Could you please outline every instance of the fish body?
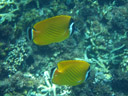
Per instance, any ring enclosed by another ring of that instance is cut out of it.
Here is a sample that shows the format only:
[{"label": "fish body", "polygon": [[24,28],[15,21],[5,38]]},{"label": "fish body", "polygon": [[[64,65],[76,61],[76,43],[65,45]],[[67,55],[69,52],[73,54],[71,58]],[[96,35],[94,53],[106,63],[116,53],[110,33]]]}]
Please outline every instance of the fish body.
[{"label": "fish body", "polygon": [[62,61],[57,64],[58,68],[55,69],[53,73],[52,80],[53,83],[58,85],[62,85],[75,86],[80,84],[84,82],[87,78],[90,71],[89,69],[90,65],[90,64],[84,61],[78,60],[65,60],[67,61]]},{"label": "fish body", "polygon": [[73,31],[72,27],[73,29],[74,22],[72,20],[71,16],[63,15],[59,15],[61,16],[55,16],[44,20],[37,23],[33,26],[32,30],[27,31],[29,32],[28,34],[28,38],[33,40],[34,43],[38,45],[47,45],[53,43],[60,42],[68,38],[72,32]]}]

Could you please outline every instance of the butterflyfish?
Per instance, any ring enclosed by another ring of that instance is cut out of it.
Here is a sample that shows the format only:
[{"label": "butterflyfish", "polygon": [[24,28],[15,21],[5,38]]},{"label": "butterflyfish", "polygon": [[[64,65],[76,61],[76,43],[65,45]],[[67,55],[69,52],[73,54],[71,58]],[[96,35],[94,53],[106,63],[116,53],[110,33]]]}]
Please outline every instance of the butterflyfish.
[{"label": "butterflyfish", "polygon": [[60,16],[55,16],[41,21],[37,23],[32,27],[34,28],[29,28],[27,34],[28,34],[28,38],[29,40],[33,40],[34,43],[38,45],[48,45],[48,44],[60,42],[66,39],[72,34],[74,25],[73,18],[72,20],[71,16],[65,15],[58,15]]},{"label": "butterflyfish", "polygon": [[58,68],[55,69],[52,75],[52,83],[59,85],[63,85],[74,86],[78,85],[82,83],[88,78],[90,70],[90,64],[84,61],[78,60],[65,60],[67,61],[62,61],[57,64]]}]

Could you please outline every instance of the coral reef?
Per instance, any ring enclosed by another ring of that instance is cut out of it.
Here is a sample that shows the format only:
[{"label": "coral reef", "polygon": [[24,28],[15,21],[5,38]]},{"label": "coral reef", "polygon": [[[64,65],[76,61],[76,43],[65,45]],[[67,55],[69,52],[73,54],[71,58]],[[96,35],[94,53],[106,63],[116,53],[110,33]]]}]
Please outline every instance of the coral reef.
[{"label": "coral reef", "polygon": [[[12,21],[12,18],[15,18],[16,15],[13,13],[18,10],[19,10],[19,7],[17,2],[16,4],[14,0],[1,0],[0,3],[0,8],[1,12],[5,12],[6,13],[1,13],[0,16],[0,24],[1,24],[7,20],[8,21]],[[12,9],[10,10],[7,9]]]},{"label": "coral reef", "polygon": [[9,71],[11,73],[16,73],[14,72],[18,71],[19,68],[24,60],[28,55],[28,49],[30,49],[25,46],[27,46],[26,39],[21,39],[20,37],[20,40],[15,44],[10,44],[9,49],[8,55],[4,62],[2,64],[2,69],[3,67],[5,71]]},{"label": "coral reef", "polygon": [[[0,59],[0,96],[127,96],[128,82],[128,41],[128,0],[46,0],[1,0],[0,3]],[[74,34],[69,38],[63,42],[51,44],[46,46],[39,46],[35,45],[30,41],[26,40],[26,29],[33,26],[37,22],[46,18],[61,14],[70,15],[74,18],[75,26]],[[89,78],[82,84],[78,86],[73,87],[63,86],[58,86],[51,83],[50,73],[52,68],[55,67],[58,62],[62,60],[68,60],[71,59],[85,60],[91,64],[91,73]]]}]

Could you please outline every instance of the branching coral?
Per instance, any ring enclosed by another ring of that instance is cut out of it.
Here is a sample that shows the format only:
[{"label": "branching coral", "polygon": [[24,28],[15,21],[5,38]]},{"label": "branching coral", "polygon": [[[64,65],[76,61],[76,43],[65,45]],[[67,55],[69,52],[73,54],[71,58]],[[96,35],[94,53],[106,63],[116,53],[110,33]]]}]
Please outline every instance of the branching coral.
[{"label": "branching coral", "polygon": [[[11,21],[14,16],[15,18],[15,16],[14,12],[18,10],[19,10],[19,4],[17,3],[13,0],[1,0],[0,3],[0,10],[4,8],[5,8],[6,9],[5,6],[6,8],[7,6],[7,5],[11,7],[9,8],[7,8],[12,10],[7,10],[8,11],[4,10],[6,11],[4,13],[0,13],[0,24],[2,24],[5,20],[10,21]],[[15,6],[15,7],[14,8],[14,6]]]},{"label": "branching coral", "polygon": [[[46,85],[45,87],[45,85],[41,85],[38,87],[41,91],[43,94],[44,92],[43,96],[48,96],[46,95],[53,96],[64,96],[70,94],[71,92],[72,91],[68,90],[68,87],[65,87],[62,91],[62,87],[60,87],[54,84],[51,84],[49,80],[50,80],[49,72],[47,71],[44,72],[44,77]],[[60,93],[57,93],[56,90],[57,89],[61,90]]]},{"label": "branching coral", "polygon": [[0,9],[4,8],[6,5],[13,4],[14,2],[14,0],[1,0],[0,3]]},{"label": "branching coral", "polygon": [[[37,88],[37,91],[34,91],[33,93],[32,89],[28,92],[27,96],[34,96],[32,95],[39,96],[65,96],[70,94],[71,92],[68,87],[64,86],[66,87],[60,87],[56,85],[51,83],[50,80],[49,72],[47,71],[45,71],[43,75],[44,81],[45,83],[44,84],[40,84]],[[60,90],[60,92],[56,91],[59,90]]]},{"label": "branching coral", "polygon": [[41,89],[41,92],[46,94],[43,94],[43,96],[47,96],[49,94],[50,96],[52,91],[53,92],[53,96],[56,96],[56,85],[52,84],[52,86],[49,81],[50,77],[48,71],[45,71],[44,73],[44,77],[46,85],[47,86],[41,85],[37,88]]}]

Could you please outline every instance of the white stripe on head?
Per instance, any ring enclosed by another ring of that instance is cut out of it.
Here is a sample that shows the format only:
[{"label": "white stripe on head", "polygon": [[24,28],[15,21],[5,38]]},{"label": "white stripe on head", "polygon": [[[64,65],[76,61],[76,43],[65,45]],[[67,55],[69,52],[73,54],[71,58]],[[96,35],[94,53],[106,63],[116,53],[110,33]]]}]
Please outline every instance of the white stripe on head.
[{"label": "white stripe on head", "polygon": [[54,75],[54,74],[57,69],[56,67],[53,71],[52,76],[52,80]]},{"label": "white stripe on head", "polygon": [[90,69],[89,69],[86,74],[85,76],[85,80],[87,80],[88,77],[90,72]]},{"label": "white stripe on head", "polygon": [[70,32],[70,36],[72,34],[74,22],[70,24],[69,30]]},{"label": "white stripe on head", "polygon": [[31,36],[33,41],[33,28],[31,31]]}]

